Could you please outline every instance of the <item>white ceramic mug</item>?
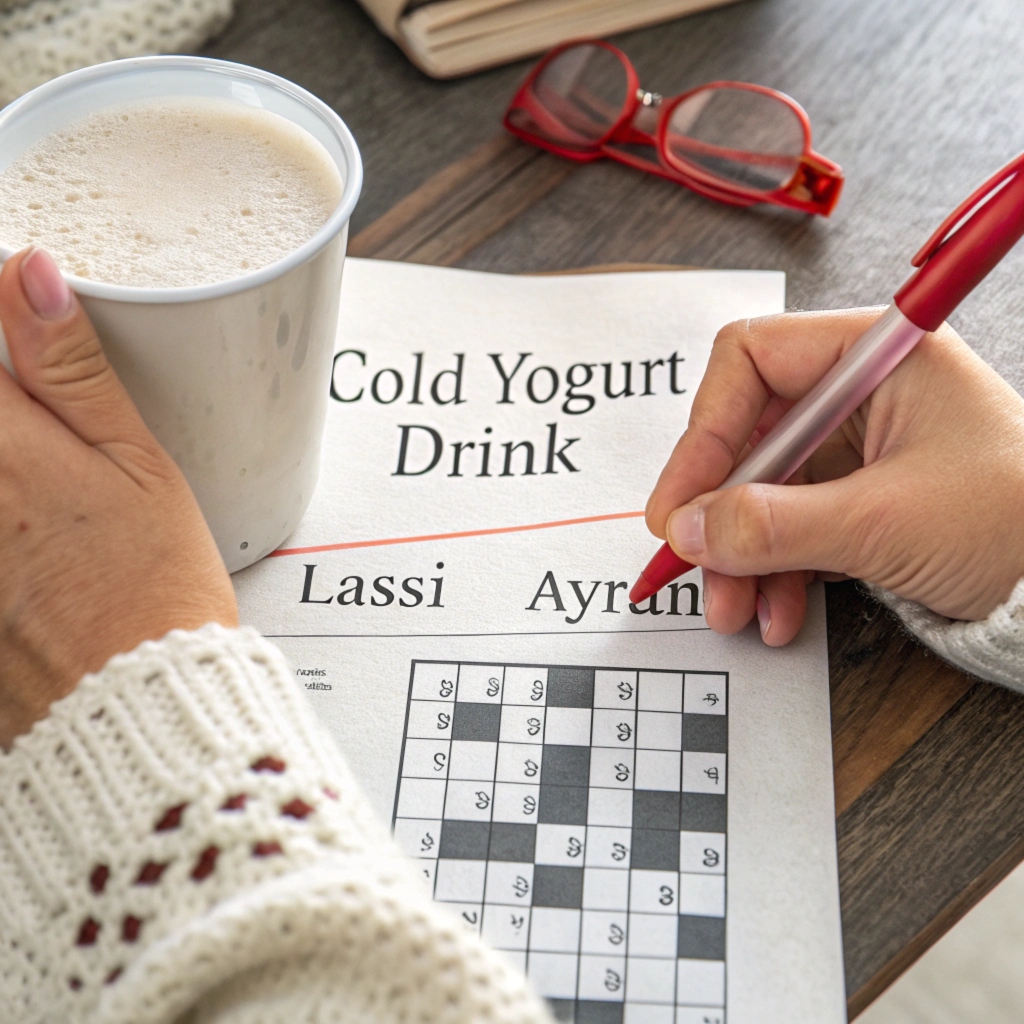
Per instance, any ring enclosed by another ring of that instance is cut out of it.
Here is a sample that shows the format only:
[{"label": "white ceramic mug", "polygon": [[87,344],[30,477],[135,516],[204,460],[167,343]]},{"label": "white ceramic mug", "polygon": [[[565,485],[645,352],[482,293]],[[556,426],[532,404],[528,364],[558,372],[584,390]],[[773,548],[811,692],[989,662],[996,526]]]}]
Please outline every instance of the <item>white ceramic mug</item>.
[{"label": "white ceramic mug", "polygon": [[[0,170],[40,138],[98,109],[121,102],[173,96],[213,96],[264,108],[287,118],[316,137],[336,163],[344,184],[342,200],[322,229],[305,244],[277,263],[229,281],[198,286],[160,289],[117,286],[65,275],[97,328],[107,354],[154,434],[182,469],[197,498],[229,571],[238,571],[275,549],[294,530],[310,501],[319,473],[320,447],[327,407],[348,223],[362,186],[362,164],[356,144],[344,122],[324,102],[282,78],[242,65],[196,57],[152,57],[113,62],[70,73],[37,88],[0,112]],[[0,364],[11,367],[0,328]],[[0,222],[0,262],[14,254],[4,243]]]}]

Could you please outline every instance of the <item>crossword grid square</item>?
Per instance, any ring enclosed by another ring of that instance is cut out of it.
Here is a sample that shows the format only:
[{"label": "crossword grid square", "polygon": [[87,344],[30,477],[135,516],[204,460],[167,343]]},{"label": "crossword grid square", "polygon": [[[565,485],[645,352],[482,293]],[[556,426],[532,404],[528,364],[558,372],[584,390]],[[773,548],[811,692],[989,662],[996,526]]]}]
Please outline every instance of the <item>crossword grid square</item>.
[{"label": "crossword grid square", "polygon": [[725,1024],[728,676],[724,673],[661,669],[413,661],[410,677],[406,725],[395,805],[394,834],[406,855],[417,858],[424,880],[467,929],[478,933],[530,978],[537,992],[548,1000],[555,1019],[580,1024]]}]

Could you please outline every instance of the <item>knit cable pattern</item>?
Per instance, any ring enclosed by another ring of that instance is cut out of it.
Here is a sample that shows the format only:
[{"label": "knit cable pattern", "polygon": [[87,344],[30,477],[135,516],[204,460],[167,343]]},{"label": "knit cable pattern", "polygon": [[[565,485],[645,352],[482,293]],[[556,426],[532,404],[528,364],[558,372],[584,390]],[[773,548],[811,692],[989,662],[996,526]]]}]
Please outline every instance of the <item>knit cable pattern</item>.
[{"label": "knit cable pattern", "polygon": [[178,633],[113,659],[102,672],[88,677],[0,761],[0,1020],[154,1024],[182,1018],[206,1024],[295,1024],[306,1021],[539,1023],[549,1018],[520,975],[437,904],[373,815],[330,740],[320,730],[278,650],[253,631],[210,626],[194,633]]},{"label": "knit cable pattern", "polygon": [[0,106],[49,79],[79,68],[120,58],[194,50],[223,28],[232,15],[233,0],[30,0],[0,0]]}]

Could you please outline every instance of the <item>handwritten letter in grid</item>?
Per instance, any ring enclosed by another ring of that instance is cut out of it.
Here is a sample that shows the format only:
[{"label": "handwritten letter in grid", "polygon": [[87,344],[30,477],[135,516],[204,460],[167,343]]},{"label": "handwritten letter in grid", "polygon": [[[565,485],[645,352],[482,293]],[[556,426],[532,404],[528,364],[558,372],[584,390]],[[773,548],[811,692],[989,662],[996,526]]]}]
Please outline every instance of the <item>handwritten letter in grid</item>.
[{"label": "handwritten letter in grid", "polygon": [[405,852],[418,859],[437,899],[449,905],[464,922],[524,970],[559,1020],[587,1024],[725,1024],[725,942],[727,675],[723,673],[416,661],[413,666],[395,817],[395,835]]}]

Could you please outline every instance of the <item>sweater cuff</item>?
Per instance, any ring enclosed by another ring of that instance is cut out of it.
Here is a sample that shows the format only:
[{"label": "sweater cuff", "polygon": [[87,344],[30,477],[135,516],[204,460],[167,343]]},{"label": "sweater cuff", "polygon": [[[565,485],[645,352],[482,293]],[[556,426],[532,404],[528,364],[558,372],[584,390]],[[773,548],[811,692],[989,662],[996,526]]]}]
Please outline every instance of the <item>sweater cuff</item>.
[{"label": "sweater cuff", "polygon": [[391,846],[329,739],[319,729],[280,652],[251,629],[229,630],[213,624],[193,633],[177,632],[112,659],[102,671],[87,677],[0,760],[0,1004],[10,1008],[11,1019],[36,1020],[41,1005],[63,1020],[81,1020],[128,982],[133,966],[151,949],[216,907],[274,879],[317,865],[326,853],[363,856],[370,850],[386,852]]},{"label": "sweater cuff", "polygon": [[872,584],[864,584],[869,593],[896,614],[911,633],[942,658],[978,678],[1024,692],[1024,578],[1017,584],[1007,601],[992,611],[986,619],[972,622],[949,619],[933,612],[919,604]]}]

